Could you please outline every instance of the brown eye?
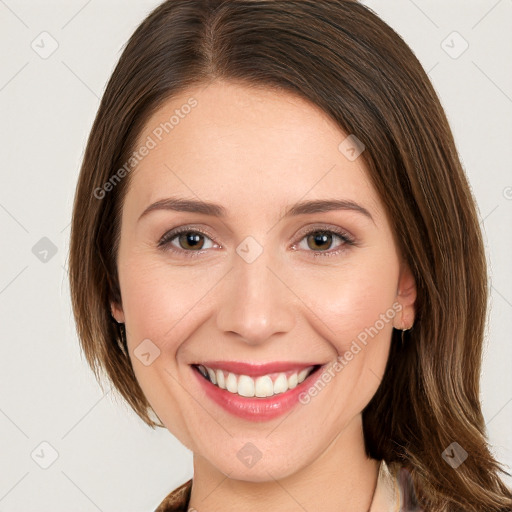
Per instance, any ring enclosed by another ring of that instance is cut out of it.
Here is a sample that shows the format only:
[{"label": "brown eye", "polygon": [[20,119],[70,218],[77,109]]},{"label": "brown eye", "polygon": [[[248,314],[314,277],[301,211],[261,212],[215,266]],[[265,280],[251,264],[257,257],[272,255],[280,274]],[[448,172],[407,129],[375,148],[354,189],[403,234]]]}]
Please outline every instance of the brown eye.
[{"label": "brown eye", "polygon": [[204,237],[201,233],[190,231],[182,233],[177,236],[180,248],[187,250],[199,250],[203,248],[204,244]]},{"label": "brown eye", "polygon": [[163,236],[158,243],[158,246],[163,249],[168,250],[185,255],[194,255],[194,253],[200,253],[204,249],[210,249],[214,245],[210,237],[200,231],[189,229],[174,229],[163,235]]},{"label": "brown eye", "polygon": [[[314,257],[319,256],[334,256],[340,254],[345,251],[351,246],[355,246],[356,243],[352,236],[343,230],[339,229],[320,229],[316,228],[309,231],[304,234],[299,243],[293,246],[294,250],[300,249]],[[338,243],[334,243],[337,239]]]},{"label": "brown eye", "polygon": [[328,250],[332,243],[333,237],[331,233],[324,231],[317,231],[307,235],[308,247],[313,250],[317,251],[318,250]]}]

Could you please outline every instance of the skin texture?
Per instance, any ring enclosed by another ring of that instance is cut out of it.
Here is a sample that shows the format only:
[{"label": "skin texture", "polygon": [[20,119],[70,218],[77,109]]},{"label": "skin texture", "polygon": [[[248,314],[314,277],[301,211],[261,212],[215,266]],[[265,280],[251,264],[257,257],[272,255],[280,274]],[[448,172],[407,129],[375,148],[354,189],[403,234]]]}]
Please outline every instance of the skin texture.
[{"label": "skin texture", "polygon": [[[128,347],[136,377],[155,412],[171,433],[194,452],[194,481],[190,505],[200,511],[251,510],[349,510],[367,512],[376,481],[378,462],[365,457],[361,412],[375,393],[386,365],[393,328],[409,328],[414,322],[415,282],[407,266],[402,263],[382,204],[367,175],[363,157],[350,161],[337,147],[347,137],[324,112],[294,94],[221,81],[190,89],[170,100],[152,116],[138,139],[141,144],[192,96],[198,102],[136,167],[123,205],[118,265],[122,304],[111,304],[115,318],[126,325]],[[189,364],[218,359],[254,362],[283,361],[326,363],[345,353],[360,333],[372,326],[395,304],[401,308],[307,405],[300,404],[289,414],[270,421],[251,422],[231,415],[204,396]],[[174,196],[219,203],[227,209],[226,218],[160,209],[141,215],[151,203]],[[347,198],[369,210],[373,220],[352,209],[283,217],[286,210],[298,201]],[[207,231],[195,258],[186,256],[196,250],[178,236],[164,248],[157,245],[163,235],[179,225]],[[338,228],[352,235],[355,245],[346,244],[336,235],[320,246],[307,232]],[[146,338],[161,351],[149,367],[142,364],[132,351]],[[247,236],[253,237],[264,251],[250,264],[235,251]],[[250,441],[263,455],[253,467],[246,467],[236,455]]]}]

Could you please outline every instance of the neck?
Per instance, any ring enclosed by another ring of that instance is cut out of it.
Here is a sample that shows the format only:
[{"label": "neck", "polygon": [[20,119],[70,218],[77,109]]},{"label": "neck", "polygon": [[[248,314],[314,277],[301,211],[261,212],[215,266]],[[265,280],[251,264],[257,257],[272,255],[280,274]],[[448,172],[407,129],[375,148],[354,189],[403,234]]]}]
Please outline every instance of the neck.
[{"label": "neck", "polygon": [[194,453],[194,474],[189,509],[198,511],[219,512],[229,510],[242,510],[246,512],[269,510],[276,512],[302,512],[306,510],[331,510],[357,512],[368,512],[378,477],[379,461],[365,457],[361,416],[357,416],[313,461],[302,461],[302,467],[287,476],[273,478],[269,472],[265,481],[236,480],[225,475],[203,458]]}]

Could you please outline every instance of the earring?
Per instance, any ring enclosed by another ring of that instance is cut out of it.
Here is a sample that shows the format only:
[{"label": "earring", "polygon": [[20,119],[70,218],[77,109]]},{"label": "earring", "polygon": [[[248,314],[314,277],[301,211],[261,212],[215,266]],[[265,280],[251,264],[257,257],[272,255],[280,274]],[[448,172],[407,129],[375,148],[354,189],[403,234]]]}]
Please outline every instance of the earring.
[{"label": "earring", "polygon": [[411,324],[411,327],[407,329],[401,329],[401,344],[402,348],[403,348],[405,344],[404,341],[404,333],[411,330],[413,326]]}]

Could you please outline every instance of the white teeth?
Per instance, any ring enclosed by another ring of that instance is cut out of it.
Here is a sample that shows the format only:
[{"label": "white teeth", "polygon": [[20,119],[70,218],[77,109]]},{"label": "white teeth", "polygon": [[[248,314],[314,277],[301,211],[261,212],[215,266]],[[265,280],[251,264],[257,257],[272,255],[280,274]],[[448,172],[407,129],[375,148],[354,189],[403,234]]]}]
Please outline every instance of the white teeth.
[{"label": "white teeth", "polygon": [[226,380],[226,389],[232,393],[237,393],[238,386],[237,385],[237,380],[236,376],[232,373],[228,373],[228,376]]},{"label": "white teeth", "polygon": [[245,397],[255,397],[264,398],[283,393],[294,388],[306,379],[314,367],[312,366],[304,369],[299,372],[295,372],[287,377],[286,373],[279,373],[274,381],[269,375],[260,376],[255,379],[246,375],[237,375],[230,372],[225,373],[219,369],[215,370],[202,365],[198,365],[200,371],[206,377],[215,385],[232,393]]},{"label": "white teeth", "polygon": [[216,383],[220,388],[224,389],[226,388],[224,374],[222,370],[216,370]]},{"label": "white teeth", "polygon": [[266,375],[267,376],[261,376],[256,379],[255,384],[255,397],[268,397],[274,395],[274,389],[272,381],[270,377]]},{"label": "white teeth", "polygon": [[311,369],[306,368],[298,373],[298,383],[300,383],[304,381],[310,370]]},{"label": "white teeth", "polygon": [[[253,397],[255,390],[255,384],[254,380],[250,377],[245,375],[241,375],[238,379],[238,389],[237,391],[239,395],[246,397]],[[229,374],[232,375],[234,374]]]},{"label": "white teeth", "polygon": [[282,374],[279,374],[275,382],[274,383],[274,394],[277,394],[285,392],[288,388],[288,384],[286,376],[284,373],[280,373]]},{"label": "white teeth", "polygon": [[297,373],[293,373],[288,379],[288,388],[291,389],[295,388],[298,384],[298,377]]},{"label": "white teeth", "polygon": [[207,371],[211,381],[212,381],[213,384],[217,384],[216,374],[215,373],[212,369],[208,368],[207,367]]}]

